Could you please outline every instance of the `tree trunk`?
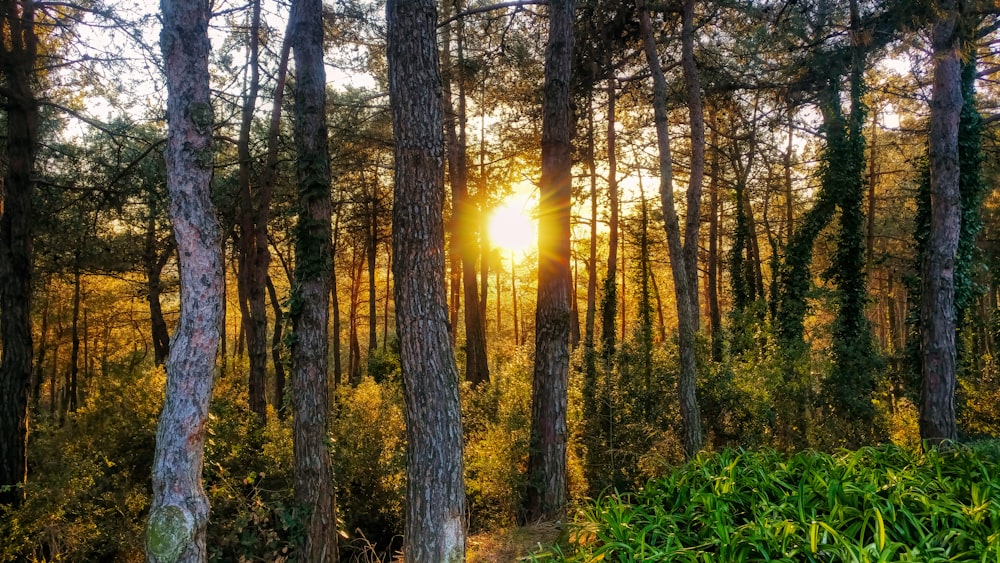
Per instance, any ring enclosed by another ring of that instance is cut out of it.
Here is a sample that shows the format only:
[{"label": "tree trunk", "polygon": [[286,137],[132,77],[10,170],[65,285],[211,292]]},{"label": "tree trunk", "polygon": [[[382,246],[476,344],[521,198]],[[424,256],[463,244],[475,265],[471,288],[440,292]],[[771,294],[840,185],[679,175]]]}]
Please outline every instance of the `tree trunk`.
[{"label": "tree trunk", "polygon": [[938,0],[939,19],[934,23],[932,42],[934,55],[933,90],[931,102],[930,140],[931,214],[930,230],[921,270],[921,328],[922,382],[919,423],[921,437],[929,447],[957,438],[954,397],[956,376],[955,293],[954,275],[960,230],[961,204],[959,185],[958,127],[962,104],[961,83],[961,51],[958,8],[954,0]]},{"label": "tree trunk", "polygon": [[369,212],[367,223],[366,249],[368,284],[368,353],[369,363],[377,350],[377,306],[376,283],[376,271],[378,243],[378,203],[379,197],[377,176],[373,176],[373,181]]},{"label": "tree trunk", "polygon": [[290,17],[295,23],[290,25],[296,76],[295,103],[295,143],[297,151],[297,188],[299,203],[295,253],[295,289],[291,314],[294,337],[292,348],[292,388],[295,501],[305,509],[303,527],[305,541],[298,556],[303,562],[318,563],[338,561],[337,528],[331,461],[327,443],[329,403],[327,380],[329,304],[332,272],[332,205],[326,113],[326,77],[323,56],[322,0],[294,0]]},{"label": "tree trunk", "polygon": [[80,335],[80,315],[82,295],[82,286],[81,273],[79,263],[80,257],[78,253],[74,260],[74,281],[71,323],[71,348],[70,363],[68,370],[67,386],[65,390],[67,399],[63,409],[74,414],[78,407],[78,397],[79,361],[81,344]]},{"label": "tree trunk", "polygon": [[680,228],[673,201],[672,166],[667,116],[667,84],[660,64],[648,11],[642,4],[642,0],[637,0],[646,58],[653,77],[653,99],[659,156],[660,174],[660,195],[671,266],[673,274],[678,321],[678,332],[680,363],[678,386],[684,450],[687,457],[691,458],[701,449],[703,442],[703,431],[696,396],[696,380],[697,374],[695,342],[696,324],[693,319],[696,315],[691,298],[692,292],[689,286],[681,241]]},{"label": "tree trunk", "polygon": [[695,332],[699,330],[698,258],[702,192],[705,167],[705,129],[699,72],[694,56],[695,33],[694,24],[695,0],[684,0],[682,10],[682,52],[681,63],[685,86],[690,119],[690,127],[691,157],[689,183],[686,194],[687,206],[685,220],[684,243],[683,251],[692,311],[694,315],[692,320]]},{"label": "tree trunk", "polygon": [[[447,138],[447,159],[452,191],[452,244],[460,258],[461,280],[464,291],[464,319],[466,335],[466,380],[475,385],[489,380],[489,373],[486,350],[485,322],[481,305],[476,267],[476,258],[479,253],[475,242],[478,232],[480,240],[484,240],[488,233],[480,231],[476,208],[468,193],[467,141],[466,130],[466,103],[463,70],[454,71],[450,61],[450,53],[444,51],[445,69],[449,71],[444,81],[445,134]],[[451,97],[451,81],[457,77],[458,90],[458,110],[456,114]],[[462,30],[460,26],[458,41],[460,70],[463,62]],[[456,2],[455,10],[460,11],[460,5]]]},{"label": "tree trunk", "polygon": [[24,497],[19,486],[26,480],[27,402],[32,369],[31,292],[32,261],[31,256],[31,238],[33,186],[31,177],[34,165],[39,121],[38,107],[31,85],[37,51],[37,40],[34,30],[34,2],[20,0],[4,0],[0,22],[4,29],[5,41],[0,47],[0,71],[6,87],[5,98],[7,139],[5,143],[7,160],[3,188],[3,199],[0,220],[0,337],[2,344],[0,355],[0,505],[18,505]]},{"label": "tree trunk", "polygon": [[573,28],[575,0],[551,0],[549,6],[549,33],[546,47],[542,134],[542,147],[539,213],[538,289],[535,335],[535,359],[533,377],[530,442],[525,510],[529,521],[560,515],[564,511],[567,497],[566,464],[566,414],[569,359],[570,269],[570,224],[572,177],[572,138],[574,126],[570,104],[571,67],[574,43]]},{"label": "tree trunk", "polygon": [[151,323],[151,332],[154,351],[154,365],[163,365],[166,360],[169,350],[169,332],[164,318],[160,301],[160,296],[162,292],[162,272],[177,247],[172,237],[168,238],[166,248],[160,249],[156,237],[156,218],[159,214],[157,197],[151,194],[148,203],[148,214],[144,245],[143,260],[146,277],[147,301],[149,306]]},{"label": "tree trunk", "polygon": [[44,365],[48,349],[49,317],[50,306],[52,298],[50,288],[50,279],[46,278],[43,283],[44,291],[44,297],[43,308],[41,313],[42,319],[42,324],[40,328],[40,340],[38,345],[31,377],[29,399],[31,411],[36,417],[39,413],[40,397],[42,382],[44,378]]},{"label": "tree trunk", "polygon": [[357,248],[352,249],[351,283],[348,326],[349,334],[348,381],[352,388],[360,383],[362,375],[360,363],[360,345],[358,333],[358,310],[360,306],[360,291],[363,263],[357,255]]},{"label": "tree trunk", "polygon": [[405,393],[408,458],[407,471],[407,510],[404,533],[404,558],[405,562],[451,563],[465,560],[465,502],[462,454],[463,440],[458,391],[458,373],[449,336],[444,274],[443,175],[444,146],[441,116],[440,82],[436,38],[437,16],[433,0],[408,1],[390,0],[386,6],[389,91],[395,137],[395,198],[393,222],[393,255],[397,325]]},{"label": "tree trunk", "polygon": [[248,45],[248,71],[250,75],[243,104],[238,142],[240,210],[240,233],[237,258],[238,266],[237,283],[241,314],[242,329],[246,339],[249,362],[248,397],[250,410],[261,424],[266,420],[266,396],[265,391],[267,352],[267,319],[265,303],[265,280],[255,274],[253,265],[257,262],[259,251],[267,252],[266,246],[262,249],[258,248],[255,233],[257,214],[251,187],[252,157],[250,150],[250,136],[259,88],[259,62],[260,0],[254,0],[250,3],[251,11]]},{"label": "tree trunk", "polygon": [[286,374],[284,362],[282,358],[282,340],[284,316],[280,302],[270,276],[268,276],[266,284],[275,320],[271,343],[271,354],[275,372],[274,377],[274,393],[272,404],[279,417],[284,419],[287,412],[285,405]]},{"label": "tree trunk", "polygon": [[213,122],[208,66],[208,5],[202,1],[181,0],[164,3],[161,42],[166,71],[168,95],[167,119],[169,130],[165,154],[171,219],[179,256],[181,315],[166,364],[167,379],[165,401],[157,432],[152,481],[153,496],[146,532],[146,556],[150,562],[199,562],[207,560],[206,533],[209,504],[201,483],[205,431],[220,339],[220,325],[224,292],[224,268],[221,251],[222,240],[210,196],[213,156],[212,142]]},{"label": "tree trunk", "polygon": [[337,260],[340,237],[340,230],[339,226],[340,216],[339,209],[341,205],[338,201],[336,217],[333,228],[332,258],[333,268],[331,276],[332,328],[333,333],[331,338],[333,348],[332,352],[333,362],[334,390],[342,384],[342,362],[341,339],[342,325],[341,321],[338,284],[338,269]]},{"label": "tree trunk", "polygon": [[718,297],[719,271],[719,224],[720,202],[719,198],[720,162],[720,154],[718,148],[717,112],[712,104],[709,110],[710,130],[710,145],[712,149],[712,155],[709,175],[709,244],[707,262],[707,303],[709,311],[709,327],[711,343],[711,357],[714,362],[721,362],[723,349],[722,320]]},{"label": "tree trunk", "polygon": [[605,370],[609,370],[616,348],[617,274],[619,234],[619,202],[617,178],[616,138],[615,123],[616,79],[610,75],[607,81],[608,110],[607,125],[608,190],[610,211],[609,228],[609,251],[603,291],[601,319],[602,323],[602,349],[601,353]]}]

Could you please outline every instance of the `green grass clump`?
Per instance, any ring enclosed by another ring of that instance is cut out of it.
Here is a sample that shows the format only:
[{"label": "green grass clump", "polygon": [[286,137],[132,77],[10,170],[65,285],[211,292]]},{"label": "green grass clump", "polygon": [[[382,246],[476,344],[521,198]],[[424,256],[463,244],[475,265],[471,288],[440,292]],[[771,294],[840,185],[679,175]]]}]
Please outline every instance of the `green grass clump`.
[{"label": "green grass clump", "polygon": [[995,442],[921,454],[892,446],[870,447],[831,455],[809,451],[788,456],[772,451],[730,451],[702,455],[632,495],[607,494],[582,511],[570,534],[570,549],[557,548],[535,555],[535,560],[576,562],[609,561],[728,562],[761,561],[813,562],[950,561],[1000,562],[1000,448]]}]

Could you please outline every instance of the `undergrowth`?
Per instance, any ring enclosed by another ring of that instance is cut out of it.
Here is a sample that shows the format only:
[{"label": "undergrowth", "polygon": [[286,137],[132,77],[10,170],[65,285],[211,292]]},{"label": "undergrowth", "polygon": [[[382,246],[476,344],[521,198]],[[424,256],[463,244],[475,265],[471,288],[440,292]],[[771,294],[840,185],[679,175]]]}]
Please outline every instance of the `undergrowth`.
[{"label": "undergrowth", "polygon": [[534,554],[533,560],[551,562],[615,561],[717,562],[772,561],[798,562],[955,561],[1000,562],[1000,443],[985,442],[922,454],[891,446],[870,447],[833,454],[803,452],[789,456],[773,451],[728,450],[717,454],[703,454],[633,495],[605,494],[583,510],[570,530],[568,543]]}]

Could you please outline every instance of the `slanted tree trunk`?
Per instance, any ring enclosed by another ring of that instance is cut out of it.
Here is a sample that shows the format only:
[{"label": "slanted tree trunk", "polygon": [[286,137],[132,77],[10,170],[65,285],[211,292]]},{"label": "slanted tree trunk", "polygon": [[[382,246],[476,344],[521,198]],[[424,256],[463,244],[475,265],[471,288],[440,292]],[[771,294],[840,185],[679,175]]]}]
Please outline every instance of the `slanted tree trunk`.
[{"label": "slanted tree trunk", "polygon": [[448,315],[444,274],[444,227],[442,217],[444,197],[444,145],[441,115],[440,82],[436,37],[437,17],[434,0],[389,0],[386,7],[389,90],[395,140],[395,196],[393,220],[393,261],[397,323],[405,395],[408,457],[407,470],[407,504],[404,534],[404,560],[408,563],[448,563],[465,561],[465,501],[462,454],[463,439],[458,390],[458,374],[448,330]]},{"label": "slanted tree trunk", "polygon": [[18,486],[24,483],[26,473],[27,403],[32,364],[32,337],[30,313],[32,264],[31,253],[32,198],[33,184],[31,177],[35,159],[39,120],[38,105],[31,87],[37,52],[37,38],[34,31],[35,3],[30,0],[4,0],[0,5],[0,28],[3,32],[4,41],[0,44],[0,74],[5,86],[3,94],[6,113],[6,162],[0,223],[0,337],[2,344],[0,355],[0,505],[18,505],[24,496]]},{"label": "slanted tree trunk", "polygon": [[539,213],[538,288],[535,334],[535,359],[533,375],[531,422],[527,488],[524,506],[529,521],[561,514],[565,508],[567,496],[566,465],[566,414],[569,359],[570,269],[570,225],[572,174],[572,138],[574,126],[570,104],[570,88],[573,47],[574,0],[551,0],[549,4],[549,33],[546,47],[542,134],[542,147]]},{"label": "slanted tree trunk", "polygon": [[956,378],[955,289],[954,273],[960,232],[961,204],[959,181],[958,129],[962,104],[961,81],[961,50],[958,5],[954,0],[938,0],[937,7],[938,18],[933,27],[932,45],[934,54],[933,89],[931,102],[930,139],[931,217],[929,233],[921,269],[921,337],[922,379],[919,422],[921,438],[929,446],[957,438],[954,395]]},{"label": "slanted tree trunk", "polygon": [[653,99],[660,169],[660,195],[671,266],[673,275],[678,322],[678,336],[680,360],[680,370],[678,385],[684,450],[687,457],[692,457],[701,449],[703,442],[703,431],[696,396],[696,376],[697,372],[695,342],[696,324],[694,320],[696,310],[692,302],[692,290],[686,270],[679,223],[674,205],[672,179],[672,165],[667,116],[667,85],[660,63],[649,15],[641,0],[637,0],[640,16],[640,25],[646,57],[653,79]]},{"label": "slanted tree trunk", "polygon": [[326,77],[323,56],[323,37],[322,0],[294,0],[290,17],[295,22],[290,24],[296,76],[295,103],[295,142],[297,153],[298,223],[296,227],[295,264],[295,289],[291,314],[294,337],[292,348],[292,388],[295,501],[304,508],[304,542],[299,553],[299,559],[311,563],[334,562],[338,560],[333,476],[327,438],[329,403],[327,380],[329,306],[332,270],[332,205],[326,113]]},{"label": "slanted tree trunk", "polygon": [[219,346],[224,294],[224,266],[222,258],[222,239],[210,196],[213,156],[212,142],[213,122],[208,66],[208,4],[198,0],[164,1],[161,43],[166,72],[168,94],[167,115],[169,130],[165,155],[171,220],[178,249],[181,299],[181,314],[166,364],[167,379],[165,401],[157,432],[152,478],[153,497],[146,532],[146,557],[151,562],[201,562],[207,560],[206,537],[209,503],[201,483],[205,430]]}]

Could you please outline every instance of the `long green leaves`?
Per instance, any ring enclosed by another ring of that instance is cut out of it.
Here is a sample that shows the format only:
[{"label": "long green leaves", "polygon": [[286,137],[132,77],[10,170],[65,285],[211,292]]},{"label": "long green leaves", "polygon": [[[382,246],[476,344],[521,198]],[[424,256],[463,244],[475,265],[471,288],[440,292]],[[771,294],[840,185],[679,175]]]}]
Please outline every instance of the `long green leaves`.
[{"label": "long green leaves", "polygon": [[645,489],[631,496],[606,495],[582,511],[573,554],[549,553],[535,555],[539,561],[609,561],[732,562],[755,561],[821,562],[948,561],[1000,562],[1000,450],[995,443],[920,454],[889,446],[848,451],[833,455],[805,451],[788,457],[773,451],[725,451],[718,454],[703,454],[660,480],[650,482]]}]

